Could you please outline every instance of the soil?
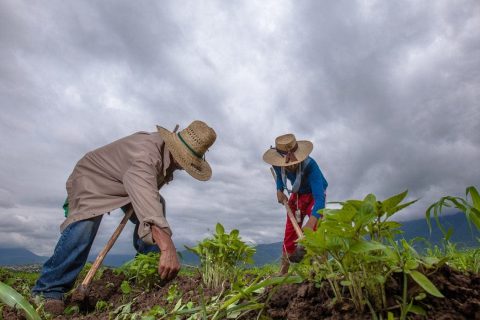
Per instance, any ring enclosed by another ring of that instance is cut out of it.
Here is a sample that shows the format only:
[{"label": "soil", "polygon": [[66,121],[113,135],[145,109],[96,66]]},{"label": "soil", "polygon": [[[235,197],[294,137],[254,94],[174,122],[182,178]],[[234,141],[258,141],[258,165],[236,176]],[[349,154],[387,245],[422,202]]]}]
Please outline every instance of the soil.
[{"label": "soil", "polygon": [[[73,315],[56,316],[55,320],[74,319],[109,319],[109,312],[133,300],[131,312],[148,310],[157,305],[171,309],[181,296],[179,295],[171,302],[167,301],[169,287],[175,283],[184,302],[193,301],[197,306],[200,302],[201,296],[198,292],[201,280],[200,276],[180,276],[169,283],[155,287],[148,292],[134,287],[131,296],[124,296],[120,289],[120,285],[124,279],[124,275],[118,275],[107,269],[103,274],[101,279],[93,282],[87,298],[79,307],[81,313]],[[337,303],[333,299],[333,294],[327,282],[318,285],[308,282],[298,284],[291,284],[267,289],[262,299],[266,306],[262,314],[273,319],[287,319],[291,320],[312,319],[372,319],[368,309],[361,313],[355,310],[353,303],[347,299]],[[410,313],[408,319],[480,319],[480,274],[464,273],[454,270],[446,265],[427,276],[437,287],[446,298],[436,298],[429,295],[423,300],[417,302],[427,313],[426,318]],[[398,301],[396,297],[401,296],[401,275],[399,274],[386,284],[387,300],[391,310],[398,319],[399,314]],[[26,319],[21,313],[6,307],[3,310],[3,319],[14,320]],[[106,301],[112,305],[108,311],[94,312],[97,301]],[[409,295],[414,295],[421,290],[415,283],[409,282]],[[204,291],[203,296],[208,298],[216,295],[220,292]],[[256,319],[257,313],[250,315],[246,315],[241,319]],[[66,305],[72,307],[72,303],[67,297]]]},{"label": "soil", "polygon": [[[266,314],[273,319],[287,319],[291,320],[310,319],[372,319],[371,315],[367,309],[364,313],[358,313],[355,309],[353,303],[346,299],[341,302],[333,302],[333,293],[326,282],[319,287],[311,283],[306,282],[299,284],[292,284],[274,288],[269,301],[266,304]],[[428,313],[426,317],[409,313],[409,319],[435,319],[439,320],[456,319],[480,319],[480,274],[464,273],[456,271],[445,265],[432,274],[427,275],[446,298],[438,298],[428,295],[424,300],[416,302]],[[401,288],[399,279],[392,278],[386,287],[387,299],[390,306],[394,307],[398,304],[395,300],[395,296],[401,296]],[[409,281],[409,295],[414,296],[416,291],[420,293],[421,289],[414,283]],[[396,308],[390,310],[398,317],[400,309]]]}]

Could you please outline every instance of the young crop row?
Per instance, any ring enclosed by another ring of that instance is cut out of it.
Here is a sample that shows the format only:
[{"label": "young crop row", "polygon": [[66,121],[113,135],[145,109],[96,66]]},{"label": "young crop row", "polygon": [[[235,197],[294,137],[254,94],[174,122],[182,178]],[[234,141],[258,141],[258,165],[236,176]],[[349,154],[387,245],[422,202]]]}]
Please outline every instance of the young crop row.
[{"label": "young crop row", "polygon": [[[414,248],[414,241],[396,240],[401,232],[401,223],[391,220],[403,209],[411,205],[416,201],[405,202],[407,190],[380,202],[372,193],[361,200],[349,200],[339,203],[340,209],[323,209],[323,217],[316,231],[305,230],[305,237],[298,243],[306,249],[306,257],[285,277],[274,276],[272,265],[258,269],[248,269],[255,249],[243,242],[237,229],[228,233],[221,224],[217,224],[214,235],[188,249],[200,258],[200,267],[196,269],[183,269],[181,273],[200,274],[202,283],[198,284],[197,291],[201,297],[191,300],[174,284],[160,283],[157,274],[158,254],[141,255],[115,271],[125,275],[126,280],[122,282],[120,289],[124,297],[122,304],[114,306],[109,301],[98,301],[94,312],[108,312],[110,319],[220,319],[244,317],[262,319],[268,319],[264,312],[264,307],[278,286],[307,281],[318,286],[328,284],[334,302],[352,301],[357,313],[368,312],[372,319],[406,319],[410,313],[426,316],[425,301],[428,296],[442,298],[443,294],[428,277],[445,263],[458,270],[478,273],[480,266],[480,249],[459,250],[449,240],[454,229],[444,229],[438,218],[444,207],[454,207],[464,212],[467,220],[480,230],[480,197],[475,187],[468,187],[465,198],[445,196],[426,210],[427,223],[433,217],[444,234],[444,246],[431,248],[421,255]],[[41,303],[34,309],[23,296],[27,296],[32,277],[4,271],[0,275],[0,299],[4,302],[0,307],[8,306],[24,309],[27,319],[49,318],[42,312]],[[153,306],[148,310],[135,310],[135,304],[140,295],[156,290],[167,285],[166,304]],[[387,297],[386,286],[392,278],[400,279],[401,293],[393,298]],[[80,308],[70,305],[65,313],[78,313]],[[420,290],[409,290],[412,285],[417,286]],[[21,294],[15,293],[10,286],[15,287]]]}]

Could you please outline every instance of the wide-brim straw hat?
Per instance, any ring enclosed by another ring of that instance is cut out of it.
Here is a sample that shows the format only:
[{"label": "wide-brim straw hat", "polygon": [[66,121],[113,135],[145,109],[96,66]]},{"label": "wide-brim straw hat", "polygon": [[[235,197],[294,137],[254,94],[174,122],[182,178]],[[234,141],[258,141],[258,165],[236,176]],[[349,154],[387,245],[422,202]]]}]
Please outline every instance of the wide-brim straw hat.
[{"label": "wide-brim straw hat", "polygon": [[201,181],[205,181],[210,179],[212,174],[212,169],[206,160],[204,155],[215,141],[216,139],[216,132],[204,122],[196,120],[194,121],[187,127],[178,133],[170,131],[160,126],[157,126],[157,130],[163,139],[169,151],[175,160],[182,168],[194,178]]},{"label": "wide-brim straw hat", "polygon": [[301,162],[305,160],[313,150],[313,146],[312,142],[304,140],[297,141],[293,134],[287,134],[279,136],[275,140],[275,147],[271,147],[264,153],[263,158],[264,161],[269,164],[282,167],[294,165]]}]

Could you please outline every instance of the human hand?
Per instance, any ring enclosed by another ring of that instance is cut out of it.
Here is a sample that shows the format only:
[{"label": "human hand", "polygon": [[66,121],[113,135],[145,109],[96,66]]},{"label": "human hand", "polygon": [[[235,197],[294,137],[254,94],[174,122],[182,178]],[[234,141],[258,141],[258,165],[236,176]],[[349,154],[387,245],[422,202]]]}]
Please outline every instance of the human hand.
[{"label": "human hand", "polygon": [[176,277],[180,269],[180,265],[175,247],[164,250],[162,250],[160,256],[158,266],[158,273],[161,279],[167,281],[171,280]]},{"label": "human hand", "polygon": [[176,277],[177,274],[180,269],[180,265],[174,244],[169,234],[164,231],[156,226],[152,226],[152,235],[161,252],[158,264],[158,273],[161,279],[168,281]]},{"label": "human hand", "polygon": [[304,229],[316,230],[315,229],[315,228],[317,225],[318,219],[316,217],[312,216],[311,215],[309,219],[303,228]]},{"label": "human hand", "polygon": [[285,201],[288,202],[288,198],[284,193],[283,191],[277,190],[277,199],[279,203],[284,204]]}]

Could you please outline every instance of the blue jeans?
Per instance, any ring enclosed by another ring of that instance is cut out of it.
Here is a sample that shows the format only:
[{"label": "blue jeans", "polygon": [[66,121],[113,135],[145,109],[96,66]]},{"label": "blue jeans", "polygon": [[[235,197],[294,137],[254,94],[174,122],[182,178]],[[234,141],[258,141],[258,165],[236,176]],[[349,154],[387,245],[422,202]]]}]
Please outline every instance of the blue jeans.
[{"label": "blue jeans", "polygon": [[[91,247],[96,235],[102,219],[102,215],[97,217],[72,223],[63,231],[58,241],[53,254],[44,264],[40,276],[32,290],[32,295],[41,295],[48,299],[63,299],[65,293],[69,291],[73,286],[78,275],[86,263]],[[135,216],[132,216],[131,221],[136,224],[135,231],[133,237],[133,243],[137,253],[159,252],[158,246],[154,245],[148,245],[139,239],[137,231],[139,222]]]}]

